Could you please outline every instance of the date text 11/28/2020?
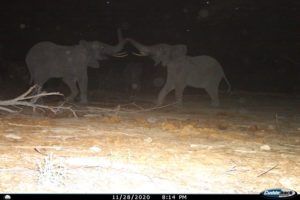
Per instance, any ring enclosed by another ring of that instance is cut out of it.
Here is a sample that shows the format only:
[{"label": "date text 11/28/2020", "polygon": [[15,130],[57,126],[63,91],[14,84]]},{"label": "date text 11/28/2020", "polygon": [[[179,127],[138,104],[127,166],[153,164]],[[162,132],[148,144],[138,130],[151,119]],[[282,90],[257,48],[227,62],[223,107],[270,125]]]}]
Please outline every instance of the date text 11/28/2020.
[{"label": "date text 11/28/2020", "polygon": [[116,194],[112,195],[112,200],[151,200],[155,199],[166,200],[188,200],[187,195],[173,194],[160,194],[162,195],[156,194]]}]

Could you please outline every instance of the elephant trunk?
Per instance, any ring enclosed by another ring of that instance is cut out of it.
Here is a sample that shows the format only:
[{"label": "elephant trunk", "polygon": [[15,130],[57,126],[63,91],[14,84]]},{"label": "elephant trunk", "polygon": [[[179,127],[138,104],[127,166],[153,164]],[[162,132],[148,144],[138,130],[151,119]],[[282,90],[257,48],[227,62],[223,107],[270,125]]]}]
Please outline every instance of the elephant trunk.
[{"label": "elephant trunk", "polygon": [[122,35],[122,32],[120,28],[117,29],[118,40],[118,44],[114,47],[114,51],[113,53],[115,54],[122,50],[126,42],[126,39],[125,41]]},{"label": "elephant trunk", "polygon": [[149,53],[149,48],[147,46],[143,45],[140,43],[132,39],[128,39],[129,42],[138,50],[139,50],[142,55],[150,54]]},{"label": "elephant trunk", "polygon": [[121,51],[123,48],[125,44],[125,40],[124,40],[120,42],[115,46],[113,51],[115,51],[113,53],[115,54]]}]

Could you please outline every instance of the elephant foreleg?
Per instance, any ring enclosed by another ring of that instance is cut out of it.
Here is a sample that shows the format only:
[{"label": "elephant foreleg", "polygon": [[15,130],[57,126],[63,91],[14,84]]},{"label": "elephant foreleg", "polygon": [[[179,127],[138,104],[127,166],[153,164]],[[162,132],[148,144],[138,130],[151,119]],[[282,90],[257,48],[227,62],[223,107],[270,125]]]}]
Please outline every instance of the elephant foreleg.
[{"label": "elephant foreleg", "polygon": [[218,107],[220,105],[219,101],[218,90],[218,86],[208,86],[210,87],[206,87],[205,89],[209,95],[211,99],[211,105],[214,107]]},{"label": "elephant foreleg", "polygon": [[181,82],[177,82],[175,86],[175,98],[178,105],[182,105],[183,93],[185,88],[185,84]]},{"label": "elephant foreleg", "polygon": [[165,98],[168,94],[171,91],[175,88],[174,85],[173,81],[172,81],[168,78],[166,83],[162,89],[161,90],[158,96],[157,104],[158,106],[162,105]]},{"label": "elephant foreleg", "polygon": [[78,81],[78,83],[80,91],[80,102],[82,103],[86,103],[88,102],[87,97],[87,83],[88,85],[87,73],[83,74],[82,76]]},{"label": "elephant foreleg", "polygon": [[76,96],[78,91],[77,90],[76,84],[76,80],[71,78],[64,78],[63,80],[69,87],[71,91],[71,93],[69,97],[67,97],[67,101],[72,101],[74,100]]},{"label": "elephant foreleg", "polygon": [[[34,81],[35,85],[37,85],[37,87],[34,92],[36,93],[34,94],[40,94],[42,90],[43,86],[47,80],[47,78],[35,78]],[[32,99],[31,98],[31,103],[35,103],[39,98],[37,97]]]}]

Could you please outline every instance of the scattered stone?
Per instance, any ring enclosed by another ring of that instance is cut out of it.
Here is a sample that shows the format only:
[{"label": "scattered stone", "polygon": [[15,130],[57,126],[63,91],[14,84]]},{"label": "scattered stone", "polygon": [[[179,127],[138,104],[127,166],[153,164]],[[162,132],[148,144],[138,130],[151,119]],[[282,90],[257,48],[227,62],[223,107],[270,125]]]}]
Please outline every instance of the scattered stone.
[{"label": "scattered stone", "polygon": [[193,148],[201,148],[210,150],[214,148],[213,147],[209,145],[197,144],[190,144],[190,147]]},{"label": "scattered stone", "polygon": [[190,144],[190,147],[193,148],[198,148],[204,145],[196,144]]},{"label": "scattered stone", "polygon": [[181,135],[190,135],[198,131],[194,128],[194,126],[190,124],[184,126],[183,127],[180,132]]},{"label": "scattered stone", "polygon": [[256,125],[250,125],[248,129],[250,131],[254,132],[259,130],[258,126]]},{"label": "scattered stone", "polygon": [[120,123],[121,121],[120,117],[118,116],[106,116],[108,117],[103,117],[102,120],[103,122],[108,123]]},{"label": "scattered stone", "polygon": [[101,148],[100,148],[96,146],[92,146],[94,147],[90,147],[89,150],[96,153],[101,152]]},{"label": "scattered stone", "polygon": [[178,130],[179,127],[177,123],[176,126],[174,123],[168,122],[163,122],[162,125],[161,124],[163,130],[166,131],[174,131]]},{"label": "scattered stone", "polygon": [[259,148],[262,150],[268,151],[271,150],[270,146],[268,145],[263,145]]},{"label": "scattered stone", "polygon": [[144,142],[149,143],[150,143],[152,142],[152,138],[151,137],[146,137],[148,138],[144,139]]},{"label": "scattered stone", "polygon": [[268,125],[268,129],[273,130],[276,128],[272,125]]},{"label": "scattered stone", "polygon": [[18,140],[22,139],[23,138],[19,136],[14,134],[9,134],[4,136],[7,138]]},{"label": "scattered stone", "polygon": [[148,116],[147,121],[148,123],[152,123],[152,124],[157,122],[159,120],[155,117],[151,117],[153,116],[149,117]]},{"label": "scattered stone", "polygon": [[218,124],[217,127],[219,130],[224,130],[228,129],[228,125],[224,123],[220,123],[222,124]]}]

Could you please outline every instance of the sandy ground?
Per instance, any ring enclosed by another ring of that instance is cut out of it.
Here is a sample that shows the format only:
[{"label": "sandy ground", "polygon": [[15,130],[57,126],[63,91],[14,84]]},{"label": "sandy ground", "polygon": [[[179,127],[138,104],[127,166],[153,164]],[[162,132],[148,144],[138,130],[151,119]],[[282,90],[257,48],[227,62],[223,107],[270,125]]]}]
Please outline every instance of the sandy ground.
[{"label": "sandy ground", "polygon": [[0,192],[8,193],[15,192],[21,193],[44,192],[89,193],[257,193],[270,188],[287,188],[300,192],[300,98],[273,94],[262,94],[240,93],[221,97],[222,106],[218,108],[210,107],[207,95],[185,95],[183,107],[169,106],[158,109],[152,109],[155,96],[144,96],[135,98],[135,103],[125,98],[117,98],[113,95],[108,95],[98,101],[96,97],[104,95],[93,93],[90,105],[74,105],[78,118],[66,111],[57,115],[49,113],[34,113],[29,108],[18,114],[1,114],[0,119]]}]

